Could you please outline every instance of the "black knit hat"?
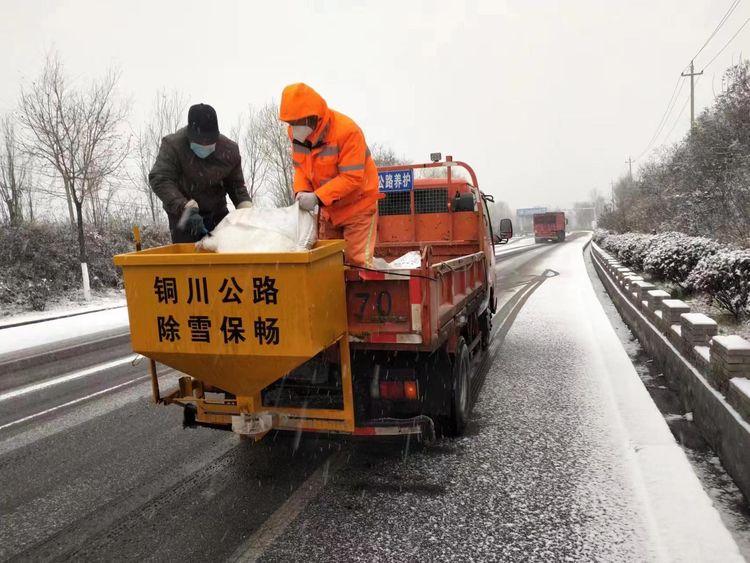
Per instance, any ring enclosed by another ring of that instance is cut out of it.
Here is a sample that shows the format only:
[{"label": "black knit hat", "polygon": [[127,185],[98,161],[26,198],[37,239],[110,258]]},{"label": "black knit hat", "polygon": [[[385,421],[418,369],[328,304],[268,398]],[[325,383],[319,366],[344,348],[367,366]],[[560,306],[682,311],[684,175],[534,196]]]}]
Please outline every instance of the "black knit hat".
[{"label": "black knit hat", "polygon": [[209,145],[215,143],[219,134],[218,122],[216,113],[213,107],[203,103],[194,105],[189,108],[187,133],[190,141],[204,145]]}]

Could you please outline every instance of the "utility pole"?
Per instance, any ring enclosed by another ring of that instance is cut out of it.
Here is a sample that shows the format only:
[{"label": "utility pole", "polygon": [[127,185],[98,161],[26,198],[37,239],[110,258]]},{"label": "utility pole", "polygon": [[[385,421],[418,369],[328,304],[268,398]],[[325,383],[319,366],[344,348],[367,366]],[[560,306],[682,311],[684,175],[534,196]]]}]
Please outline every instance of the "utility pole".
[{"label": "utility pole", "polygon": [[630,183],[632,184],[633,181],[632,168],[633,159],[630,157],[627,159],[626,159],[625,163],[629,165],[629,175]]},{"label": "utility pole", "polygon": [[698,73],[694,72],[694,62],[695,61],[691,60],[689,73],[681,73],[681,77],[690,77],[690,118],[691,132],[694,125],[694,77],[703,74],[703,71],[699,72]]}]

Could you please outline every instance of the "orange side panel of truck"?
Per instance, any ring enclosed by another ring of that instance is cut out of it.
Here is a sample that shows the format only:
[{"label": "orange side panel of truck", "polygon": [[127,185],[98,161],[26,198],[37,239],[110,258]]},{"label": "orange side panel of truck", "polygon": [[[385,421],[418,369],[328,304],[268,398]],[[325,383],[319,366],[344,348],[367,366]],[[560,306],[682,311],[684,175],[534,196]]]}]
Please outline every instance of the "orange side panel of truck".
[{"label": "orange side panel of truck", "polygon": [[[350,337],[354,348],[433,351],[447,341],[452,342],[468,316],[486,309],[494,295],[494,252],[488,218],[481,193],[468,179],[453,179],[449,173],[445,178],[415,180],[412,191],[388,193],[379,205],[378,238],[375,255],[389,261],[411,251],[419,252],[422,263],[415,269],[378,271],[351,269],[346,272],[347,306]],[[402,171],[410,166],[390,167]]]}]

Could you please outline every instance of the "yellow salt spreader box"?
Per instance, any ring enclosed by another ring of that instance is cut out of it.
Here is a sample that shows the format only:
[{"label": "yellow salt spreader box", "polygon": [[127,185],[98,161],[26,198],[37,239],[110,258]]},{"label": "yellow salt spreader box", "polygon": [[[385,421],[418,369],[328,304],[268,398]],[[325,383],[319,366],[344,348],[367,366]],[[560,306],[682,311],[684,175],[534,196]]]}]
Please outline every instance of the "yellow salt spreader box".
[{"label": "yellow salt spreader box", "polygon": [[[197,250],[194,244],[175,244],[114,256],[114,264],[122,268],[128,309],[133,350],[151,359],[156,399],[194,408],[199,422],[214,424],[231,424],[239,433],[263,434],[271,428],[325,430],[350,433],[354,431],[343,256],[344,242],[339,240],[320,241],[309,251],[274,253],[211,253]],[[305,409],[262,406],[261,390],[319,353],[338,344],[344,397],[343,409]],[[154,362],[160,362],[194,378],[181,377],[179,389],[161,399],[158,393]],[[204,392],[215,389],[225,393]]]}]

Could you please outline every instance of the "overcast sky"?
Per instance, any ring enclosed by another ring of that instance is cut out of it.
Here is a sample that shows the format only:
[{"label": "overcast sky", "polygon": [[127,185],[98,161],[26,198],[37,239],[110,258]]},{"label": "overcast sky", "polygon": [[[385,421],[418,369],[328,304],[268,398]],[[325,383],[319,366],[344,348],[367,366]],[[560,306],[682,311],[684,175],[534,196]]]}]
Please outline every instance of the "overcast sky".
[{"label": "overcast sky", "polygon": [[[517,208],[541,204],[565,206],[585,198],[592,188],[608,192],[610,180],[626,171],[625,157],[643,152],[665,109],[679,75],[728,9],[731,0],[568,1],[454,2],[418,1],[262,1],[82,1],[3,0],[0,24],[0,111],[13,110],[21,83],[37,74],[47,49],[57,49],[71,75],[82,80],[117,64],[122,71],[121,92],[132,99],[134,124],[148,113],[155,91],[162,88],[182,90],[190,101],[214,104],[226,132],[247,103],[260,104],[279,96],[284,84],[306,81],[326,98],[330,106],[352,117],[363,129],[369,143],[381,142],[414,161],[427,160],[429,152],[442,151],[475,166],[481,188]],[[750,48],[750,24],[709,67],[696,87],[696,108],[706,107],[720,89],[723,70]],[[702,69],[750,15],[750,2],[743,1],[695,62]],[[677,140],[688,128],[689,108],[676,120],[690,89],[685,84],[663,136],[675,125],[670,140]]]}]

